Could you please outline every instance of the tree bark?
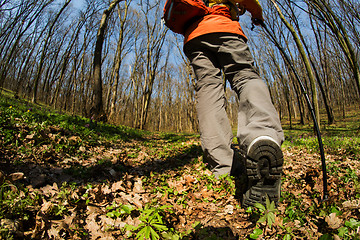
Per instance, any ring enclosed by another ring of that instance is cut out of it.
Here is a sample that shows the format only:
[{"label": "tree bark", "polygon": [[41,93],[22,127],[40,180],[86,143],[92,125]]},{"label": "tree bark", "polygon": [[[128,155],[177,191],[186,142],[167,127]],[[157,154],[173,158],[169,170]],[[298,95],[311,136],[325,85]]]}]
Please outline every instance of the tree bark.
[{"label": "tree bark", "polygon": [[[160,61],[161,51],[163,45],[165,41],[165,37],[168,29],[166,28],[160,29],[160,28],[157,22],[151,23],[152,19],[148,16],[150,12],[151,6],[146,6],[148,9],[144,12],[146,25],[147,36],[146,45],[146,65],[145,80],[144,82],[142,96],[140,112],[140,121],[139,128],[144,130],[147,120],[148,112],[150,104],[152,92],[153,92],[153,86],[157,72],[158,66]],[[159,8],[156,9],[159,10]]]},{"label": "tree bark", "polygon": [[94,120],[99,121],[106,121],[107,119],[106,112],[105,114],[103,103],[103,94],[102,71],[101,73],[102,57],[103,45],[108,21],[111,14],[118,3],[123,0],[113,0],[110,4],[108,8],[103,13],[99,27],[96,40],[94,53],[93,66],[93,105],[90,113],[94,119]]},{"label": "tree bark", "polygon": [[109,100],[110,104],[109,116],[109,120],[110,120],[114,117],[116,108],[116,98],[117,100],[119,81],[120,75],[119,73],[123,58],[125,57],[123,44],[124,46],[124,38],[127,18],[129,5],[128,1],[125,1],[125,7],[123,16],[121,16],[120,9],[118,13],[120,21],[120,29],[118,43],[117,49],[116,53],[117,53],[115,60],[114,58],[115,64],[113,71],[114,78],[114,82],[112,87],[110,87],[112,90],[112,94]]}]

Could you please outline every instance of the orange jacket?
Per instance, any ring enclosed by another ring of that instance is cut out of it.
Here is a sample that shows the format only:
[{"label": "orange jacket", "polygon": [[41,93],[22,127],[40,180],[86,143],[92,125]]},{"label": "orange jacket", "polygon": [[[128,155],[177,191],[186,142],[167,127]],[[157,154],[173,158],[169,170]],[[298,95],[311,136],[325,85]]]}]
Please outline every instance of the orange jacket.
[{"label": "orange jacket", "polygon": [[[222,5],[217,5],[212,8],[212,13],[203,17],[192,24],[186,31],[184,35],[184,44],[185,44],[192,39],[202,35],[211,33],[222,32],[237,34],[242,36],[246,38],[245,34],[244,34],[238,21],[231,20],[230,11],[226,6]],[[244,6],[246,10],[247,10],[251,13],[253,18],[255,18],[263,20],[262,11],[261,7],[257,0],[234,0],[237,2],[241,2],[240,4]]]}]

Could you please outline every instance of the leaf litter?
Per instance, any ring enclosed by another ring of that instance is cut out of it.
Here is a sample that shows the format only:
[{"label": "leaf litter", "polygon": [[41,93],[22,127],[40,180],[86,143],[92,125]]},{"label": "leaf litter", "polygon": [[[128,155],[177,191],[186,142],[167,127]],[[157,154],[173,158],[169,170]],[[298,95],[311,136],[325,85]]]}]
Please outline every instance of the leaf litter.
[{"label": "leaf litter", "polygon": [[[285,160],[282,187],[282,198],[277,208],[278,212],[269,227],[266,223],[258,223],[259,216],[256,210],[243,209],[232,178],[215,179],[202,161],[199,139],[195,136],[188,136],[177,141],[153,134],[145,139],[124,141],[99,140],[95,143],[59,127],[50,127],[38,133],[31,133],[31,128],[22,128],[24,139],[20,145],[28,151],[20,151],[1,145],[2,158],[0,179],[4,189],[12,188],[16,202],[25,199],[32,199],[34,204],[26,206],[21,210],[26,213],[7,213],[5,209],[1,210],[6,218],[1,220],[1,229],[17,239],[134,239],[136,236],[129,237],[129,231],[126,226],[140,226],[142,213],[148,207],[171,206],[169,210],[164,210],[163,217],[166,226],[183,235],[183,239],[247,239],[257,229],[262,229],[260,239],[278,239],[288,235],[295,239],[314,239],[326,234],[332,234],[336,238],[346,222],[352,230],[351,220],[359,221],[359,174],[360,164],[358,158],[347,155],[326,155],[329,166],[329,201],[321,203],[322,185],[322,176],[319,155],[310,151],[295,147],[284,149]],[[66,145],[61,149],[56,149],[61,144]],[[359,229],[353,231],[358,237]]]}]

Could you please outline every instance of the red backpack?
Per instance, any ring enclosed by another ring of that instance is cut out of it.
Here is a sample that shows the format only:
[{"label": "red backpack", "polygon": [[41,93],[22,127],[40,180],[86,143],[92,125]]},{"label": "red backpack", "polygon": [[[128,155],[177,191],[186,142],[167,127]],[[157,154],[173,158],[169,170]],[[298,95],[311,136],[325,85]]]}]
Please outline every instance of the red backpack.
[{"label": "red backpack", "polygon": [[184,34],[186,29],[196,20],[205,15],[209,14],[212,8],[207,7],[202,0],[166,0],[164,7],[164,12],[163,19],[167,27],[175,33]]}]

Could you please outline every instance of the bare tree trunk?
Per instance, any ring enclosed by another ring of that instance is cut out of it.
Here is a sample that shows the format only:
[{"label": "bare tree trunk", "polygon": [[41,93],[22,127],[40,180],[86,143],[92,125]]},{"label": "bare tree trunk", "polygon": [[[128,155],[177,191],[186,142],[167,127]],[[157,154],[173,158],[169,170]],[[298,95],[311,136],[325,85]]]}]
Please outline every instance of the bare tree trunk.
[{"label": "bare tree trunk", "polygon": [[[18,96],[20,89],[22,81],[22,79],[26,77],[26,73],[28,68],[29,68],[30,60],[31,62],[34,53],[37,48],[36,47],[41,38],[42,34],[45,32],[45,28],[41,31],[40,31],[39,35],[36,39],[36,36],[33,37],[33,41],[31,41],[32,47],[29,53],[27,54],[26,55],[24,60],[25,60],[21,67],[19,67],[19,70],[17,82],[15,88],[15,96]],[[36,27],[35,28],[36,30]]]},{"label": "bare tree trunk", "polygon": [[[49,105],[52,105],[54,100],[57,96],[57,92],[56,91],[57,87],[55,87],[55,92],[52,96],[50,86],[55,82],[55,78],[56,74],[61,66],[61,60],[65,57],[69,55],[68,49],[66,50],[64,55],[61,55],[61,46],[63,46],[64,45],[67,33],[70,31],[71,27],[69,27],[66,31],[64,35],[61,37],[62,39],[58,47],[55,52],[56,52],[54,58],[54,64],[49,64],[47,72],[45,76],[43,87],[43,98],[46,102],[51,104]],[[61,70],[60,72],[60,80],[61,78]],[[70,42],[69,46],[70,44],[71,46],[71,40]],[[57,58],[60,56],[60,59]],[[59,61],[60,63],[57,62]]]},{"label": "bare tree trunk", "polygon": [[106,9],[103,13],[97,35],[95,46],[93,64],[93,93],[94,99],[91,114],[95,121],[105,120],[106,122],[107,118],[106,113],[105,114],[103,103],[103,93],[101,65],[102,65],[102,57],[103,43],[105,38],[105,34],[107,27],[108,20],[117,4],[123,0],[113,0],[110,4],[108,9]]},{"label": "bare tree trunk", "polygon": [[115,66],[113,70],[114,76],[114,83],[112,87],[111,86],[112,91],[112,95],[109,100],[110,104],[109,116],[109,120],[111,120],[115,114],[116,101],[118,93],[119,81],[120,76],[119,72],[122,62],[123,58],[125,57],[124,50],[125,25],[126,24],[129,5],[132,1],[125,1],[125,7],[124,12],[122,17],[119,9],[118,13],[120,21],[120,29],[118,42],[117,51],[117,55],[114,61],[115,61]]},{"label": "bare tree trunk", "polygon": [[273,65],[274,65],[278,74],[281,85],[282,84],[287,107],[289,119],[290,127],[291,130],[293,128],[292,123],[292,115],[291,106],[290,91],[289,89],[290,87],[283,74],[283,71],[280,67],[275,58],[275,56],[273,52],[270,54],[273,61]]},{"label": "bare tree trunk", "polygon": [[159,64],[161,50],[165,40],[165,36],[167,32],[167,28],[160,29],[156,22],[152,24],[150,23],[151,19],[148,15],[148,9],[145,13],[147,29],[147,36],[146,59],[146,68],[145,81],[143,86],[143,90],[141,103],[140,122],[139,128],[144,130],[147,120],[148,112],[150,104],[151,97],[157,69]]},{"label": "bare tree trunk", "polygon": [[[135,54],[135,58],[132,70],[130,65],[130,73],[131,71],[130,77],[133,89],[133,97],[132,102],[133,112],[133,116],[132,127],[138,127],[139,125],[139,106],[140,104],[138,99],[140,86],[140,74],[137,70],[139,69],[140,63],[140,59],[142,56],[142,51],[138,51],[138,49],[135,41],[135,48],[134,50]],[[137,35],[134,37],[136,38],[139,36]],[[127,114],[124,114],[124,119],[126,115]],[[130,101],[130,96],[128,100]]]},{"label": "bare tree trunk", "polygon": [[73,94],[73,102],[75,102],[76,91],[77,81],[78,83],[77,77],[77,73],[80,66],[80,64],[78,64],[78,59],[81,53],[81,49],[80,51],[77,51],[75,48],[75,51],[73,59],[73,67],[71,72],[71,76],[69,77],[69,81],[68,85],[65,89],[65,100],[63,109],[66,111],[70,109],[70,106],[72,109],[71,98],[71,94]]},{"label": "bare tree trunk", "polygon": [[176,46],[181,57],[183,61],[184,67],[183,75],[182,75],[186,82],[185,96],[186,98],[185,100],[187,104],[186,113],[186,115],[190,121],[191,125],[192,131],[197,131],[198,129],[198,123],[196,113],[195,92],[195,81],[196,83],[194,72],[193,74],[192,68],[189,61],[184,55],[182,50],[179,45],[178,43]]}]

